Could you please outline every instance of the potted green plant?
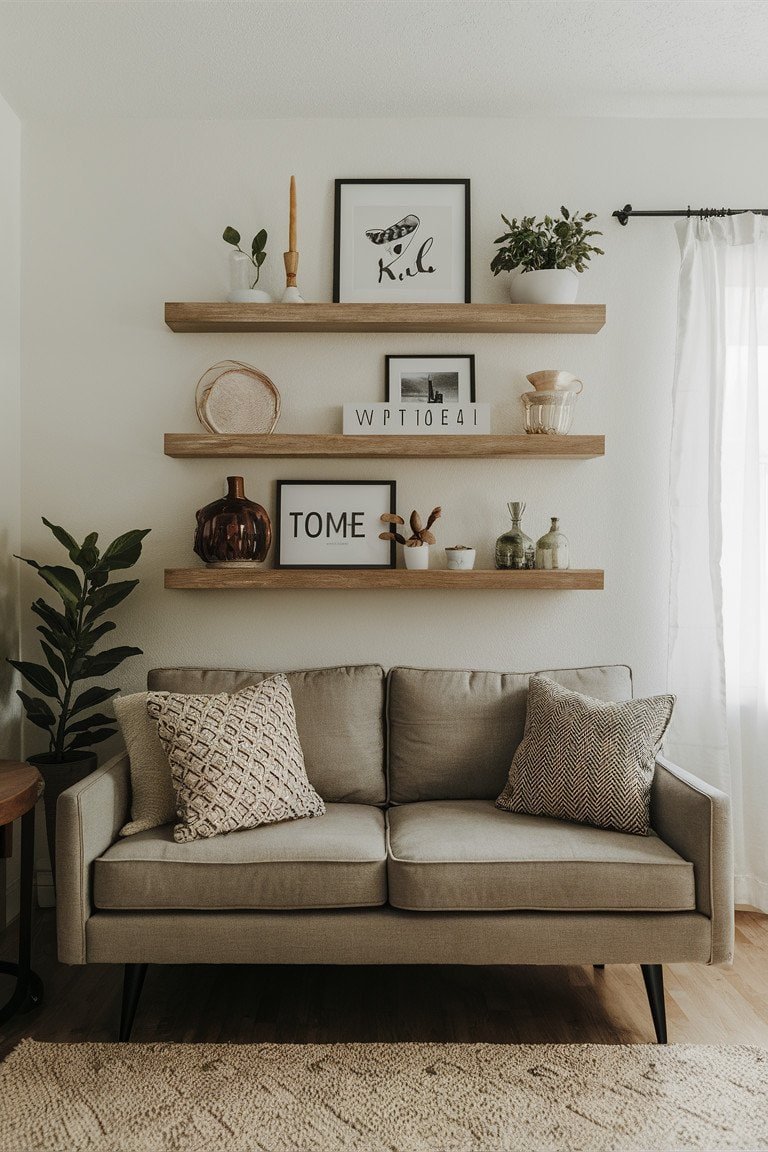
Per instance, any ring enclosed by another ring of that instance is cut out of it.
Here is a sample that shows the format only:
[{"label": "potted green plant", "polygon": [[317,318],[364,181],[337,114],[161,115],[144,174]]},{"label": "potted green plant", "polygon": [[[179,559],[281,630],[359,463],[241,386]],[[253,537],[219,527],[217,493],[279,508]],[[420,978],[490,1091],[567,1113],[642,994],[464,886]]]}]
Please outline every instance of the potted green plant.
[{"label": "potted green plant", "polygon": [[229,226],[224,229],[222,237],[227,244],[231,245],[233,250],[230,255],[230,290],[228,301],[234,303],[271,303],[271,295],[257,287],[262,266],[266,258],[267,230],[261,229],[253,238],[250,255],[240,247],[241,235],[235,228]]},{"label": "potted green plant", "polygon": [[133,567],[142,552],[142,540],[150,530],[132,530],[116,538],[102,553],[97,546],[98,533],[90,533],[80,545],[67,531],[43,518],[43,522],[66,551],[76,568],[44,564],[20,556],[61,599],[61,610],[39,597],[30,609],[41,621],[37,628],[46,665],[24,660],[7,660],[39,695],[17,690],[29,721],[48,734],[48,750],[27,759],[38,767],[45,782],[44,797],[48,843],[55,878],[55,812],[59,794],[95,769],[97,756],[90,748],[116,734],[114,718],[93,709],[105,703],[120,690],[95,684],[80,691],[81,682],[101,679],[131,656],[141,654],[141,648],[122,646],[93,651],[100,639],[117,626],[103,615],[123,601],[138,584],[138,579],[110,582],[111,573]]},{"label": "potted green plant", "polygon": [[566,304],[575,302],[578,291],[578,275],[584,271],[593,253],[603,255],[603,250],[590,243],[591,238],[603,234],[587,226],[595,217],[595,213],[573,214],[563,205],[559,219],[547,215],[539,222],[532,216],[509,219],[502,214],[502,219],[509,230],[494,241],[499,247],[490,264],[494,276],[504,271],[513,273],[510,285],[511,300],[518,303]]}]

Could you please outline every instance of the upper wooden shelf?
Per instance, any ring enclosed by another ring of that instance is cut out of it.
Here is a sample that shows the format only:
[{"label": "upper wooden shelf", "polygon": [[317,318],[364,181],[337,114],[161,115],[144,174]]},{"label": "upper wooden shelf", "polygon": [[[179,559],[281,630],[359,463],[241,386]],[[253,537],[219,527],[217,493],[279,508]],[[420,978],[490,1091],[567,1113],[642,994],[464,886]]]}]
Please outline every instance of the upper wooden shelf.
[{"label": "upper wooden shelf", "polygon": [[175,332],[420,332],[503,333],[597,333],[605,324],[605,306],[596,304],[552,305],[480,304],[380,304],[376,303],[241,304],[214,302],[167,302],[165,306],[165,323]]},{"label": "upper wooden shelf", "polygon": [[495,457],[533,459],[582,459],[605,455],[605,438],[601,435],[561,436],[516,435],[510,436],[477,435],[467,436],[369,436],[289,434],[250,435],[165,433],[163,450],[167,456],[178,458],[298,458],[462,458]]},{"label": "upper wooden shelf", "polygon": [[557,570],[473,570],[464,572],[441,569],[414,571],[403,569],[278,569],[234,566],[230,568],[215,568],[201,567],[165,570],[165,588],[191,590],[399,590],[440,590],[444,591],[491,590],[513,591],[530,590],[564,591],[583,590],[603,590],[604,574],[602,570],[579,569]]}]

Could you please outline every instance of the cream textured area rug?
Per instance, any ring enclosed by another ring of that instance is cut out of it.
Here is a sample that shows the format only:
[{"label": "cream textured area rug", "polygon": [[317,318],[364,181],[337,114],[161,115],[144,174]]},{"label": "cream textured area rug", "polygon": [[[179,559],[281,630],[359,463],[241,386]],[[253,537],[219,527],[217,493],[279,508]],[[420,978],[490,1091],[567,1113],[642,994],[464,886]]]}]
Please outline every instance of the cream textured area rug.
[{"label": "cream textured area rug", "polygon": [[704,1149],[768,1149],[768,1051],[750,1047],[437,1044],[236,1045],[111,1044],[58,1045],[24,1041],[0,1068],[0,1149],[4,1152],[259,1152],[538,1152],[604,1152]]}]

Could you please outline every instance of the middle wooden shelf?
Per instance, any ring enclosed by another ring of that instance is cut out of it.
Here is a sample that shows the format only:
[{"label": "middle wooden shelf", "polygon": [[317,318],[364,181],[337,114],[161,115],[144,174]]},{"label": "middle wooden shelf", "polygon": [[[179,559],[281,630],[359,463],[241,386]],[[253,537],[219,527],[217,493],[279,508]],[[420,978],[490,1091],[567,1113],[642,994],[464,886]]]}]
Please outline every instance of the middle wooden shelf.
[{"label": "middle wooden shelf", "polygon": [[541,435],[357,436],[334,434],[272,434],[266,435],[187,433],[165,433],[163,450],[167,456],[177,458],[369,458],[464,458],[585,459],[605,456],[605,439],[604,435],[548,436]]}]

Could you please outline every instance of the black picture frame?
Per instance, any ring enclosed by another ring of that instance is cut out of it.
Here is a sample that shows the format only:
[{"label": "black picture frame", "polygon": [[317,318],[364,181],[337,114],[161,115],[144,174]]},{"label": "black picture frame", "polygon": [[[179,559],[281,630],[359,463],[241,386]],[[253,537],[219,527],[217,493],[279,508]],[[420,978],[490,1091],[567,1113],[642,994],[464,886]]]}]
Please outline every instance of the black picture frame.
[{"label": "black picture frame", "polygon": [[[393,361],[400,360],[416,361],[423,360],[428,363],[446,361],[467,360],[469,372],[469,397],[455,401],[459,404],[476,403],[475,368],[475,355],[466,353],[446,354],[389,354],[385,356],[385,399],[387,403],[393,403],[402,402],[402,398],[393,396],[391,386],[391,366]],[[428,371],[426,365],[423,370]]]},{"label": "black picture frame", "polygon": [[[442,302],[467,303],[471,302],[471,231],[470,208],[470,180],[466,178],[383,178],[379,179],[359,178],[336,178],[335,182],[334,207],[333,303],[348,302],[341,299],[342,291],[341,253],[342,241],[342,191],[347,186],[363,185],[388,186],[401,185],[405,186],[420,185],[436,186],[457,185],[463,189],[464,222],[463,227],[463,246],[464,262],[462,282],[462,288],[458,290],[459,298],[448,301],[442,300],[431,301],[427,292],[423,300],[411,300],[403,302]],[[392,302],[389,297],[382,296],[381,302]]]},{"label": "black picture frame", "polygon": [[[381,542],[383,548],[388,547],[389,560],[385,563],[313,563],[283,562],[283,491],[292,486],[313,487],[346,487],[350,488],[371,487],[378,487],[388,490],[388,508],[382,508],[382,512],[396,513],[396,482],[388,480],[301,480],[277,480],[276,486],[275,561],[275,567],[281,569],[347,570],[362,569],[394,569],[396,565],[396,545],[395,541]],[[379,531],[386,531],[386,525],[381,522]]]}]

